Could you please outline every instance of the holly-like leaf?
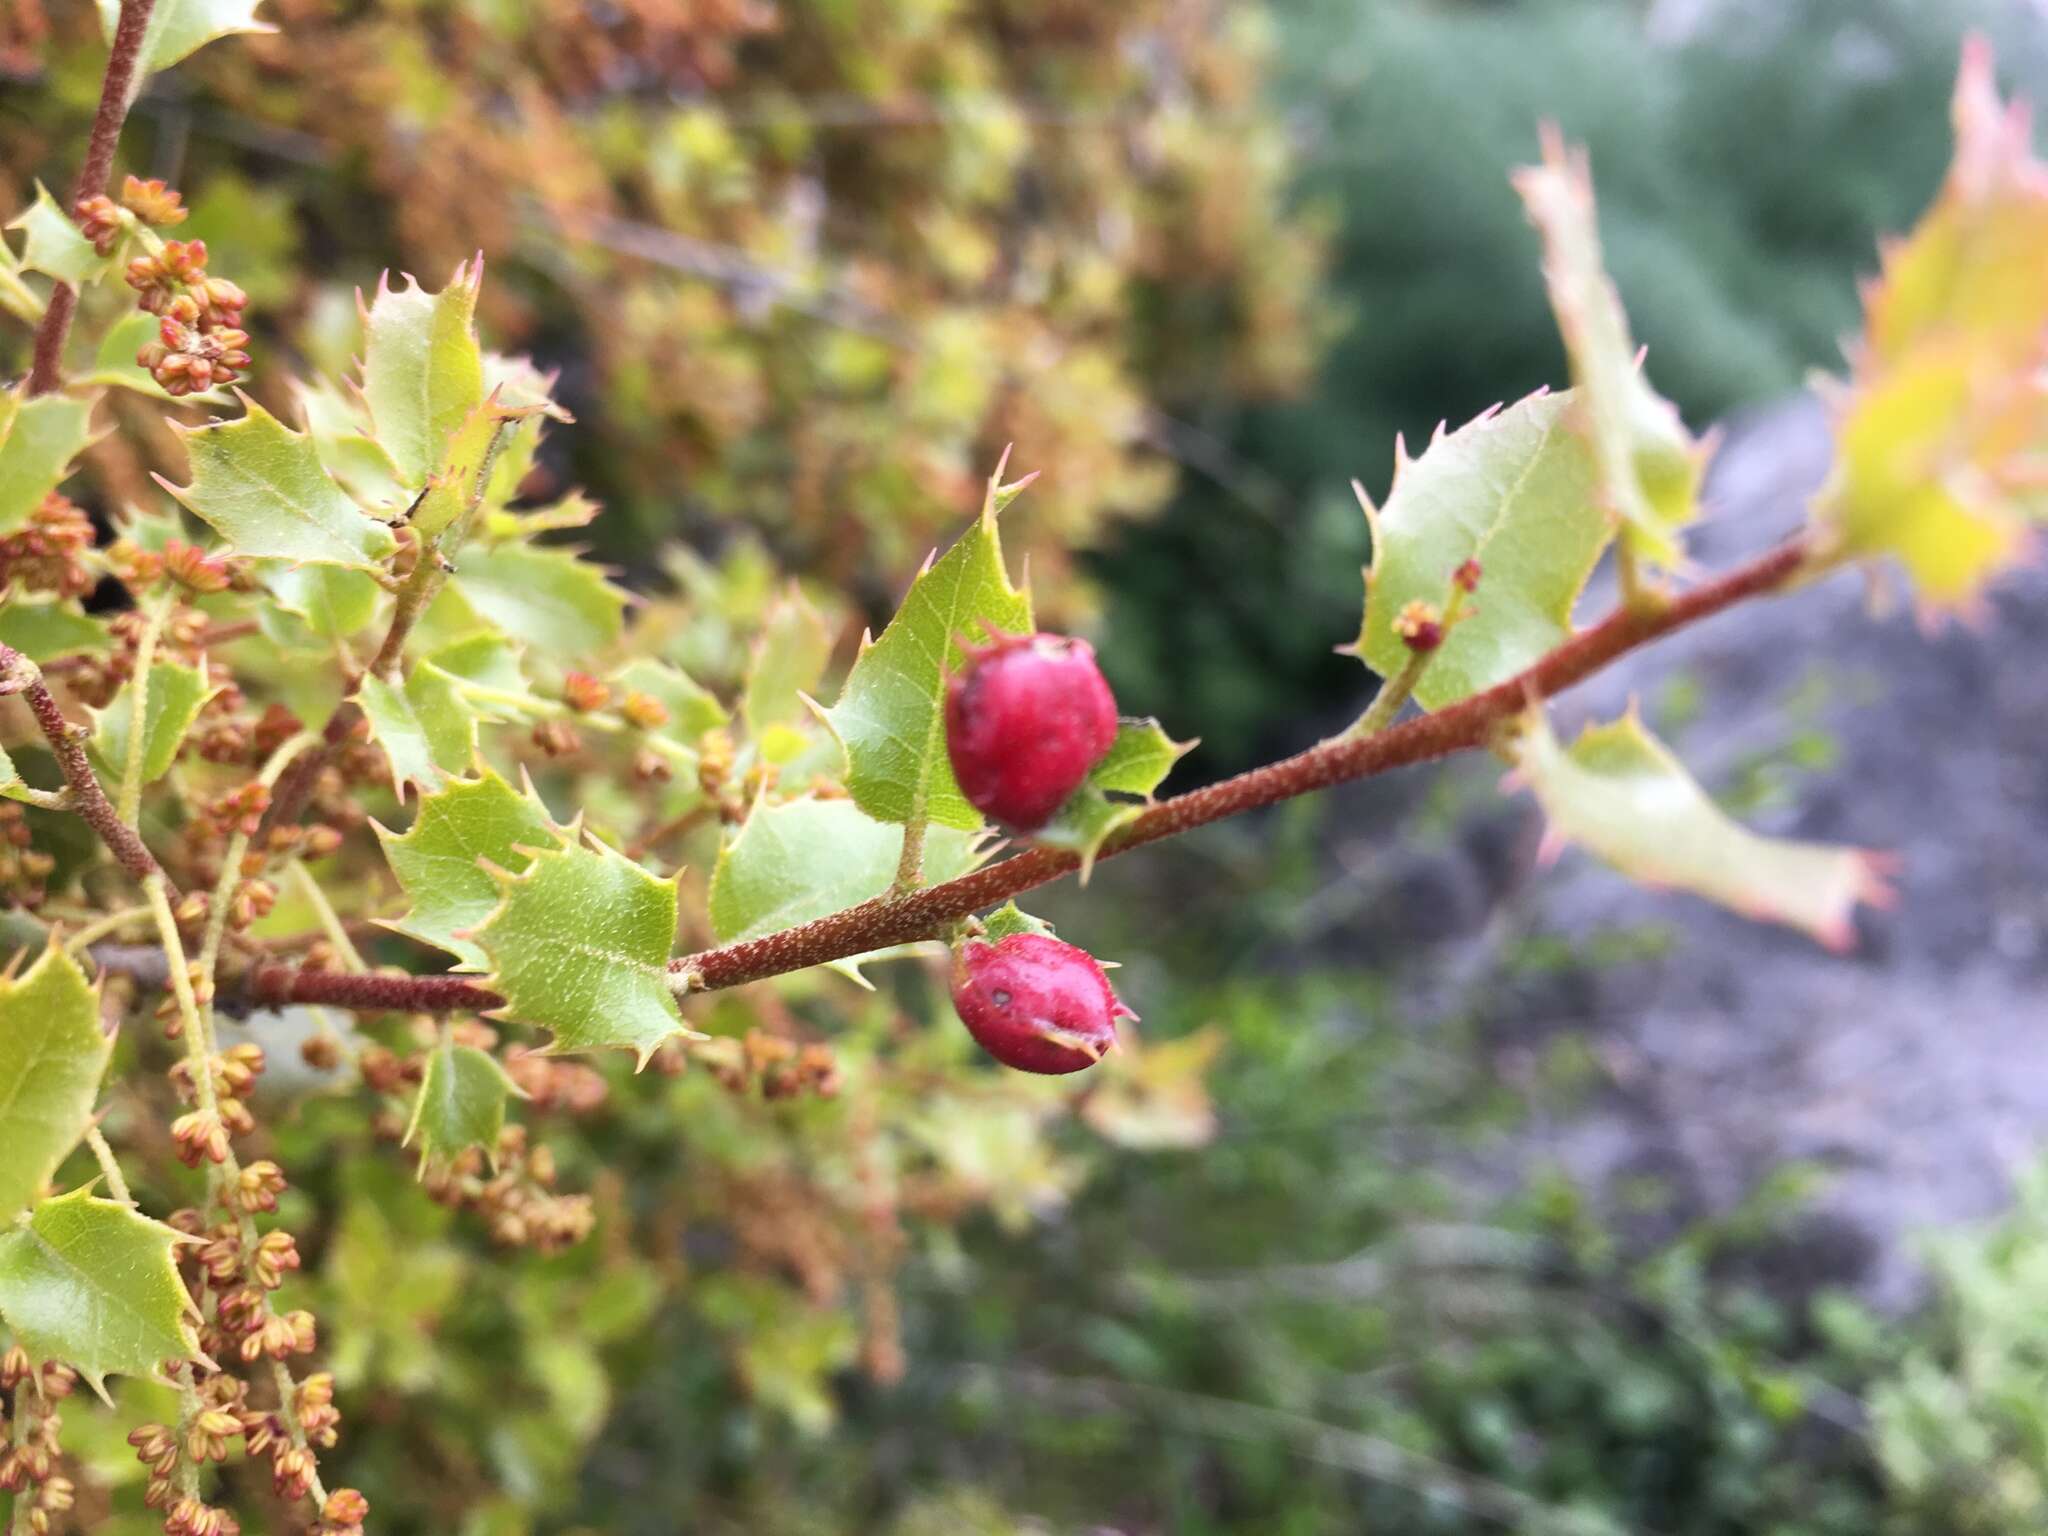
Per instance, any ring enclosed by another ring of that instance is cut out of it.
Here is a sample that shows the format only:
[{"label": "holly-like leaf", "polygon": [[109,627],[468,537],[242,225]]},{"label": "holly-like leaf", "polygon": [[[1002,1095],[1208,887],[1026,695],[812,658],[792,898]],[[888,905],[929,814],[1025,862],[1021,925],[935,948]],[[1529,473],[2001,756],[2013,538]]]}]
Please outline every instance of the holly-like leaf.
[{"label": "holly-like leaf", "polygon": [[600,568],[568,550],[509,543],[494,548],[465,550],[449,589],[479,617],[511,637],[546,654],[568,659],[585,658],[616,641],[623,629],[624,593],[605,578]]},{"label": "holly-like leaf", "polygon": [[2048,438],[2048,372],[2043,371],[2048,300],[2048,169],[2033,153],[2026,111],[1999,99],[1989,46],[1974,40],[1966,46],[1954,104],[1956,155],[1940,197],[1910,237],[1886,249],[1883,276],[1866,290],[1867,334],[1853,352],[1853,387],[1834,402],[1839,450],[1837,475],[1815,503],[1814,518],[1849,555],[1895,558],[1905,567],[1924,603],[1937,608],[1963,607],[2026,547],[2028,519],[2042,514],[2040,454]]},{"label": "holly-like leaf", "polygon": [[1533,791],[1549,820],[1545,851],[1551,857],[1567,843],[1577,843],[1639,882],[1686,889],[1750,917],[1799,928],[1830,949],[1846,949],[1854,942],[1853,909],[1859,901],[1882,906],[1890,900],[1884,857],[1853,848],[1768,838],[1752,832],[1728,818],[1632,711],[1616,721],[1587,728],[1568,749],[1561,746],[1540,709],[1529,712],[1515,750],[1516,780]]},{"label": "holly-like leaf", "polygon": [[1514,182],[1546,246],[1545,277],[1571,367],[1575,395],[1568,423],[1587,443],[1596,470],[1595,491],[1600,506],[1621,524],[1622,539],[1643,559],[1671,569],[1684,557],[1679,532],[1695,518],[1706,454],[1687,431],[1675,408],[1650,386],[1619,294],[1604,268],[1590,171],[1583,151],[1569,153],[1554,126],[1545,125],[1542,165],[1518,171]]},{"label": "holly-like leaf", "polygon": [[[150,670],[141,764],[145,786],[167,773],[187,733],[202,708],[216,691],[204,671],[160,658]],[[95,728],[89,749],[111,795],[126,771],[134,704],[133,682],[124,685],[105,709],[94,711]]]},{"label": "holly-like leaf", "polygon": [[705,733],[726,724],[730,716],[714,695],[678,668],[647,658],[638,658],[623,668],[611,678],[616,698],[623,698],[626,692],[640,692],[660,702],[668,712],[668,720],[661,731],[683,745],[694,745]]},{"label": "holly-like leaf", "polygon": [[106,627],[98,620],[85,614],[76,599],[42,600],[9,593],[0,602],[0,641],[40,663],[60,656],[103,649],[107,643]]},{"label": "holly-like leaf", "polygon": [[1095,859],[1107,837],[1141,813],[1145,806],[1130,799],[1134,795],[1148,802],[1173,765],[1197,743],[1173,741],[1154,719],[1122,719],[1110,751],[1097,763],[1079,788],[1045,826],[1033,834],[1033,841],[1078,853],[1082,859],[1080,877],[1084,884],[1089,879]]},{"label": "holly-like leaf", "polygon": [[365,338],[361,391],[371,416],[375,438],[388,453],[403,483],[417,490],[440,468],[453,435],[484,400],[483,358],[473,325],[482,272],[481,261],[458,266],[449,284],[437,293],[429,293],[408,275],[404,288],[392,289],[384,278],[364,316]]},{"label": "holly-like leaf", "polygon": [[[255,17],[262,0],[157,0],[145,36],[139,67],[145,74],[173,66],[209,42],[228,35],[272,32],[275,28]],[[110,44],[118,24],[121,6],[120,0],[97,0],[103,34]]]},{"label": "holly-like leaf", "polygon": [[293,381],[305,432],[311,436],[323,467],[361,504],[395,518],[412,499],[387,451],[370,435],[370,421],[359,395],[349,393],[324,380],[311,383]]},{"label": "holly-like leaf", "polygon": [[495,1056],[479,1049],[443,1040],[429,1056],[405,1140],[408,1145],[418,1138],[422,1169],[431,1161],[456,1155],[472,1146],[482,1146],[493,1158],[506,1115],[507,1101],[518,1089]]},{"label": "holly-like leaf", "polygon": [[495,397],[486,398],[469,412],[451,435],[438,468],[433,472],[409,517],[412,525],[423,539],[435,540],[467,512],[481,504],[488,491],[502,447],[523,418],[537,413],[538,407],[518,410],[503,407]]},{"label": "holly-like leaf", "polygon": [[100,1027],[97,995],[74,960],[53,943],[18,980],[0,980],[0,1227],[37,1196],[87,1130],[113,1040]]},{"label": "holly-like leaf", "polygon": [[389,528],[365,514],[325,471],[310,434],[292,432],[257,403],[243,396],[245,415],[234,421],[216,421],[184,433],[192,479],[181,488],[158,476],[158,482],[242,555],[296,562],[369,568],[392,551],[396,542]]},{"label": "holly-like leaf", "polygon": [[1368,575],[1365,623],[1355,651],[1382,678],[1398,675],[1411,654],[1393,624],[1412,600],[1442,606],[1448,601],[1454,571],[1467,559],[1479,559],[1484,571],[1477,607],[1448,633],[1415,691],[1425,708],[1438,709],[1517,674],[1570,635],[1572,607],[1613,532],[1596,500],[1592,456],[1568,423],[1575,396],[1540,393],[1503,410],[1490,411],[1454,433],[1439,432],[1419,460],[1398,451],[1396,479],[1384,507],[1372,516],[1375,561]]},{"label": "holly-like leaf", "polygon": [[501,898],[500,885],[483,863],[516,875],[532,861],[525,850],[555,847],[560,840],[555,826],[535,796],[520,793],[487,769],[477,778],[451,780],[422,798],[412,825],[401,837],[377,826],[388,862],[413,905],[404,918],[385,925],[448,951],[459,958],[459,969],[484,971],[490,965],[484,950],[467,935],[494,912]]},{"label": "holly-like leaf", "polygon": [[158,1377],[163,1362],[191,1359],[198,1345],[189,1320],[194,1310],[173,1262],[174,1247],[187,1240],[173,1228],[139,1214],[132,1206],[92,1196],[88,1188],[36,1203],[24,1225],[0,1235],[0,1316],[32,1359],[68,1362],[104,1396],[104,1379],[109,1373]]},{"label": "holly-like leaf", "polygon": [[445,777],[459,776],[471,770],[476,756],[478,716],[463,694],[457,680],[429,662],[416,663],[401,685],[375,676],[365,677],[357,699],[370,725],[373,739],[386,751],[395,788],[402,798],[408,786],[434,787]]},{"label": "holly-like leaf", "polygon": [[376,615],[382,590],[369,573],[331,565],[264,563],[259,568],[259,579],[280,608],[298,617],[314,636],[329,643],[350,638],[368,626]]},{"label": "holly-like leaf", "polygon": [[0,394],[0,536],[19,530],[48,493],[58,487],[69,474],[72,462],[91,440],[92,399],[76,399],[59,393],[28,399],[25,383],[11,394]]},{"label": "holly-like leaf", "polygon": [[109,268],[110,258],[102,258],[93,244],[41,183],[35,183],[35,201],[6,228],[24,233],[24,248],[18,266],[74,286],[92,281]]},{"label": "holly-like leaf", "polygon": [[[798,925],[865,902],[888,891],[897,876],[904,834],[901,825],[874,821],[849,800],[802,797],[782,804],[759,806],[720,852],[710,891],[709,906],[714,931],[721,943],[750,939]],[[979,858],[976,834],[936,826],[928,831],[924,852],[924,877],[933,883],[953,878],[972,868]]]},{"label": "holly-like leaf", "polygon": [[902,823],[924,818],[943,826],[972,831],[983,823],[980,814],[962,796],[950,768],[945,745],[944,704],[947,676],[964,661],[960,640],[977,641],[997,633],[1027,633],[1033,628],[1028,594],[1012,585],[1003,563],[995,511],[1007,490],[992,479],[981,517],[941,558],[926,565],[880,638],[864,644],[838,701],[826,718],[847,752],[847,788],[860,808],[879,820]]},{"label": "holly-like leaf", "polygon": [[551,1030],[550,1050],[584,1050],[610,1046],[635,1050],[642,1064],[664,1041],[685,1030],[670,988],[667,966],[676,942],[678,907],[677,882],[658,878],[602,843],[582,843],[538,851],[522,873],[500,873],[501,903],[472,936],[488,957],[494,986],[507,1000],[494,1016]]}]

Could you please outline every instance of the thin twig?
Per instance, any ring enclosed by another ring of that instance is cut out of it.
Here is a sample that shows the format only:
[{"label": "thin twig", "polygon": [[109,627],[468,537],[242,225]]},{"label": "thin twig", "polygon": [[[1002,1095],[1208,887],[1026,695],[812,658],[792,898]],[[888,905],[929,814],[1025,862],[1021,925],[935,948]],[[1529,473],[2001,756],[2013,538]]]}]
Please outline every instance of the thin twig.
[{"label": "thin twig", "polygon": [[99,1164],[111,1195],[122,1204],[133,1204],[132,1195],[110,1145],[97,1125],[88,1128],[86,1139]]},{"label": "thin twig", "polygon": [[[84,162],[72,192],[71,207],[106,190],[120,133],[135,92],[139,60],[156,0],[123,0]],[[53,290],[35,338],[33,364],[28,383],[29,396],[45,395],[61,386],[63,352],[77,304],[77,290],[61,282]]]}]

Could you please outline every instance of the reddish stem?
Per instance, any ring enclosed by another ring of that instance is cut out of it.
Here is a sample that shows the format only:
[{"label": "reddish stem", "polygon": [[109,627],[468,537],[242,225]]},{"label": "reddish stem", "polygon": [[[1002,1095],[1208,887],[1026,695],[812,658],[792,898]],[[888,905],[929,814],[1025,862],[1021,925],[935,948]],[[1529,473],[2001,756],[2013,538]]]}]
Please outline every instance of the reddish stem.
[{"label": "reddish stem", "polygon": [[[1372,735],[1333,739],[1288,759],[1156,804],[1110,837],[1097,858],[1112,857],[1151,842],[1329,786],[1480,747],[1535,699],[1551,697],[1600,670],[1631,649],[1754,596],[1776,590],[1800,574],[1813,550],[1808,540],[1798,537],[1715,580],[1661,604],[1625,605],[1506,682],[1453,705]],[[808,924],[674,961],[671,969],[705,990],[729,987],[899,944],[939,938],[953,922],[1077,870],[1077,855],[1039,847],[942,884],[901,896],[883,897]]]},{"label": "reddish stem", "polygon": [[[162,872],[159,865],[136,833],[122,821],[97,780],[83,747],[86,732],[67,721],[33,663],[10,647],[0,643],[0,695],[17,692],[23,696],[56,757],[71,794],[71,807],[96,831],[125,869],[139,882]],[[165,885],[175,899],[176,893],[166,878]]]},{"label": "reddish stem", "polygon": [[[155,0],[123,0],[83,165],[72,192],[71,208],[106,190],[118,141],[132,99],[135,77]],[[76,289],[61,282],[53,289],[35,338],[33,363],[27,390],[32,397],[50,393],[62,384],[62,354],[77,304]]]},{"label": "reddish stem", "polygon": [[503,1006],[500,995],[456,975],[412,976],[317,971],[266,963],[253,969],[244,979],[240,995],[251,1005],[272,1008],[296,1004],[332,1006],[367,1012],[424,1012],[483,1011]]}]

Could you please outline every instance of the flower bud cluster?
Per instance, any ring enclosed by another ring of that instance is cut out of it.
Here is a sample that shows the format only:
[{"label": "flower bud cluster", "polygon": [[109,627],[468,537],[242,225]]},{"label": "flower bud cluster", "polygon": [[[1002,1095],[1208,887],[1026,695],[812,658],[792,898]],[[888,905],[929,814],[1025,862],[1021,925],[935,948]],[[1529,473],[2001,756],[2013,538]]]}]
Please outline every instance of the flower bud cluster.
[{"label": "flower bud cluster", "polygon": [[186,241],[165,241],[159,251],[138,256],[129,262],[125,280],[138,292],[140,308],[160,317],[158,337],[138,351],[137,360],[171,396],[182,396],[235,382],[249,366],[248,335],[240,326],[248,295],[236,284],[206,273],[207,248],[203,240]]}]

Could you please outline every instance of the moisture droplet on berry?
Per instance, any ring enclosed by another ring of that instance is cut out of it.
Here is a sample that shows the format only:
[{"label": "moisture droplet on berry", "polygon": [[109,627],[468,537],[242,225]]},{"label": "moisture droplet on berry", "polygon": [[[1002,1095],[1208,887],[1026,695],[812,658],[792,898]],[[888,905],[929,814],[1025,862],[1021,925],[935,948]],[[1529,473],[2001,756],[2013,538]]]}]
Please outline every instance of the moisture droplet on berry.
[{"label": "moisture droplet on berry", "polygon": [[997,822],[1027,832],[1043,827],[1110,749],[1118,732],[1116,703],[1087,642],[1050,634],[1003,638],[991,647],[970,654],[967,665],[950,681],[946,714],[948,751],[953,772],[967,801]]},{"label": "moisture droplet on berry", "polygon": [[1100,965],[1088,952],[1045,935],[1014,934],[993,945],[972,941],[956,952],[951,991],[956,1010],[975,1040],[996,1059],[1016,1069],[1043,1074],[1066,1074],[1091,1066],[1117,1044],[1117,1018],[1137,1016],[1118,999]]}]

